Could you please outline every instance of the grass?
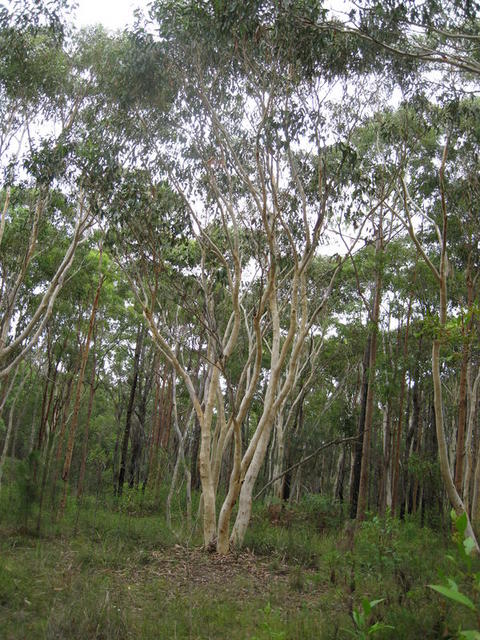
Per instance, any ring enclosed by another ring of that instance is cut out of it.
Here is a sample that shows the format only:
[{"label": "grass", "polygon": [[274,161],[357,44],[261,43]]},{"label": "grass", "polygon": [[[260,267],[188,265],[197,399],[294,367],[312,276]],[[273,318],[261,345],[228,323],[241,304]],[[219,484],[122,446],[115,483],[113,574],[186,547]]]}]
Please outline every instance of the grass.
[{"label": "grass", "polygon": [[223,559],[199,550],[199,534],[181,530],[179,518],[175,535],[169,531],[162,516],[154,512],[148,496],[124,498],[128,506],[105,507],[88,497],[79,508],[71,501],[61,523],[51,523],[48,511],[40,537],[33,534],[35,513],[26,518],[14,511],[15,496],[3,491],[0,503],[0,626],[2,640],[145,639],[179,638],[244,640],[348,638],[354,630],[351,613],[363,599],[385,598],[371,616],[395,628],[378,633],[375,637],[399,639],[453,637],[460,624],[472,626],[472,620],[459,607],[444,601],[425,585],[438,581],[439,572],[453,571],[447,556],[448,541],[413,522],[400,523],[390,518],[370,518],[357,532],[354,545],[344,527],[338,506],[310,499],[272,525],[267,509],[257,507],[246,541],[246,550]]}]

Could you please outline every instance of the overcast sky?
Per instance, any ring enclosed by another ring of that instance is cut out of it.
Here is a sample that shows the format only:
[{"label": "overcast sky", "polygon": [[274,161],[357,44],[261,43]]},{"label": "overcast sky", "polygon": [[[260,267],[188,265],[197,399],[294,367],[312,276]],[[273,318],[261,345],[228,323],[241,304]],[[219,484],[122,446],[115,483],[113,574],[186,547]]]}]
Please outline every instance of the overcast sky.
[{"label": "overcast sky", "polygon": [[[146,7],[150,0],[77,0],[78,7],[77,14],[77,26],[85,26],[100,23],[106,27],[112,29],[118,29],[133,22],[133,10],[139,6]],[[348,0],[331,0],[325,4],[336,12],[343,13],[351,6]]]},{"label": "overcast sky", "polygon": [[77,26],[85,26],[100,23],[106,27],[112,29],[117,29],[133,22],[133,10],[139,6],[145,7],[147,4],[147,0],[77,0],[78,4],[78,8],[76,12],[76,22]]}]

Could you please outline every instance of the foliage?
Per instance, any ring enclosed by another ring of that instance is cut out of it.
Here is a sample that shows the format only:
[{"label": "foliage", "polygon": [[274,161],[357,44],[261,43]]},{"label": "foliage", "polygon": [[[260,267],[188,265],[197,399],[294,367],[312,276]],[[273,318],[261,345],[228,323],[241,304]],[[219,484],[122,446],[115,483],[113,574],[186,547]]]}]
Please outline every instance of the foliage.
[{"label": "foliage", "polygon": [[[431,531],[421,529],[412,522],[393,527],[388,523],[373,522],[359,532],[353,551],[344,551],[347,540],[342,529],[332,528],[318,533],[301,526],[301,514],[293,527],[286,528],[270,524],[266,515],[255,521],[249,535],[249,546],[256,552],[243,554],[226,561],[190,548],[188,539],[179,540],[170,533],[161,512],[146,516],[115,510],[92,497],[86,497],[80,507],[72,502],[61,525],[46,526],[43,537],[27,535],[16,527],[10,496],[1,493],[2,527],[0,531],[0,624],[13,637],[75,637],[79,627],[86,638],[158,637],[159,633],[187,639],[194,628],[198,638],[223,637],[228,630],[233,639],[256,637],[262,640],[280,638],[332,640],[337,634],[371,637],[381,624],[385,626],[380,636],[404,639],[421,636],[434,640],[442,628],[442,613],[435,601],[428,597],[425,581],[432,581],[440,566],[447,572],[450,561],[437,553],[444,543]],[[384,537],[383,554],[394,553],[401,559],[395,566],[388,562],[370,563],[372,547],[362,542],[363,537],[373,542],[375,529]],[[380,582],[388,596],[380,607],[371,604]],[[351,613],[352,597],[365,602],[356,608],[357,623]],[[316,559],[314,563],[299,554],[309,546]],[[455,614],[451,619],[466,628],[467,617]],[[10,513],[3,507],[10,504]]]},{"label": "foliage", "polygon": [[378,599],[369,601],[364,598],[362,600],[360,609],[354,609],[352,615],[355,625],[355,631],[350,632],[353,637],[365,640],[379,632],[389,629],[393,629],[393,627],[378,621],[373,623],[369,623],[370,616],[373,608],[380,604],[385,599]]},{"label": "foliage", "polygon": [[429,585],[430,588],[449,600],[461,605],[473,612],[477,619],[477,629],[466,630],[459,628],[458,637],[467,640],[478,640],[480,636],[480,606],[479,602],[480,588],[480,571],[474,571],[475,558],[473,556],[475,546],[473,540],[469,537],[464,537],[467,525],[467,516],[465,512],[458,517],[452,508],[451,517],[454,528],[453,539],[456,545],[457,557],[448,556],[458,571],[459,567],[462,581],[466,583],[473,594],[474,600],[461,591],[457,580],[450,577],[446,577],[446,584]]}]

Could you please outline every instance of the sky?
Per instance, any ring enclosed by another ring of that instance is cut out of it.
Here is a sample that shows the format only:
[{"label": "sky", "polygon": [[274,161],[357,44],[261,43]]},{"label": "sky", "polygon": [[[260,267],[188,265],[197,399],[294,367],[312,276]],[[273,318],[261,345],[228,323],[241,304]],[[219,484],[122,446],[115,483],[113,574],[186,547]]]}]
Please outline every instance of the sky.
[{"label": "sky", "polygon": [[[148,4],[149,0],[77,0],[78,6],[76,24],[80,27],[101,23],[106,27],[113,30],[121,28],[133,22],[133,10],[139,6],[144,7]],[[332,9],[342,12],[348,8],[349,4],[346,0],[331,0],[326,4],[331,6]]]},{"label": "sky", "polygon": [[146,6],[148,0],[77,0],[78,8],[76,12],[76,26],[81,27],[99,23],[112,30],[121,28],[128,24],[132,23],[134,18],[133,13],[135,8],[139,6]]}]

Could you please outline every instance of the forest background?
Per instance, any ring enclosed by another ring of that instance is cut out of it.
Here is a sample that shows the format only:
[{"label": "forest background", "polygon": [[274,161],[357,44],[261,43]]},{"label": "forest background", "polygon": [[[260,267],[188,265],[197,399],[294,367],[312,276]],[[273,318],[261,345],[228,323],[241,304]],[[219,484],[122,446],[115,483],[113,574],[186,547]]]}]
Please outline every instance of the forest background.
[{"label": "forest background", "polygon": [[[140,539],[138,546],[198,545],[236,563],[246,547],[307,563],[309,585],[328,579],[342,596],[337,610],[329,593],[329,638],[350,624],[354,633],[412,633],[419,601],[428,613],[417,633],[469,633],[459,627],[478,623],[479,576],[472,568],[480,534],[479,313],[479,8],[476,2],[362,2],[340,12],[313,0],[280,2],[166,1],[151,2],[129,28],[112,33],[99,26],[76,30],[68,2],[13,2],[0,8],[0,61],[2,186],[0,208],[0,501],[5,532],[52,546],[61,535],[104,541],[107,531]],[[419,575],[406,569],[411,550],[449,544],[452,516],[460,555],[438,592],[465,607],[465,614],[434,609],[440,598],[431,590],[417,594]],[[309,631],[272,614],[268,600],[252,632],[308,638]],[[382,612],[389,625],[374,620],[372,582],[379,577],[398,595],[395,608]],[[49,637],[68,633],[51,613],[51,598],[42,613],[27,622]],[[98,610],[97,633],[128,634],[132,623],[120,617],[112,628],[112,608]],[[0,575],[7,615],[19,591],[8,567]],[[364,580],[364,608],[357,609],[359,585]],[[291,584],[305,588],[305,579],[292,573]]]}]

